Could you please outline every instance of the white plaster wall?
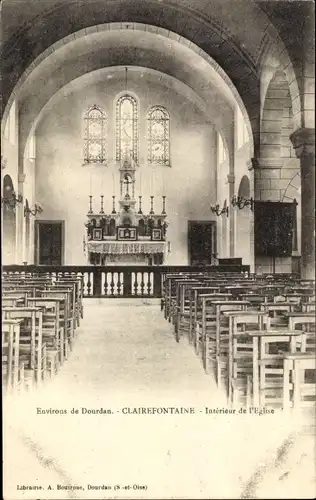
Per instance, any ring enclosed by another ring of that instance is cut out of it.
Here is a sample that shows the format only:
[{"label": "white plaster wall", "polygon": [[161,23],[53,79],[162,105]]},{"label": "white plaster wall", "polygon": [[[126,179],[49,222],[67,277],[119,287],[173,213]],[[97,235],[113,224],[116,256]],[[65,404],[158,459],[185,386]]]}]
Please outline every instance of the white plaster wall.
[{"label": "white plaster wall", "polygon": [[[43,117],[36,130],[36,179],[35,198],[43,205],[44,211],[38,218],[45,220],[65,220],[65,264],[79,265],[85,263],[82,240],[85,233],[84,223],[88,207],[88,197],[92,188],[94,210],[99,210],[99,196],[104,193],[104,208],[107,213],[112,209],[112,194],[119,195],[118,166],[112,161],[114,152],[113,101],[116,95],[124,89],[124,81],[112,79],[90,85],[60,99],[51,112]],[[172,250],[168,257],[168,264],[188,264],[187,232],[188,220],[214,220],[209,209],[210,203],[215,203],[215,196],[214,131],[212,126],[194,104],[172,90],[157,84],[146,84],[146,77],[130,83],[128,89],[136,94],[140,101],[141,131],[140,167],[137,173],[136,195],[143,194],[143,212],[149,211],[149,195],[155,195],[155,210],[161,210],[161,195],[166,194],[169,225],[168,234]],[[109,112],[109,150],[110,160],[108,166],[82,166],[82,114],[92,104],[102,105]],[[153,167],[143,163],[146,157],[144,115],[148,108],[157,104],[165,106],[170,113],[171,127],[171,167]],[[115,171],[115,185],[113,189],[113,175]]]}]

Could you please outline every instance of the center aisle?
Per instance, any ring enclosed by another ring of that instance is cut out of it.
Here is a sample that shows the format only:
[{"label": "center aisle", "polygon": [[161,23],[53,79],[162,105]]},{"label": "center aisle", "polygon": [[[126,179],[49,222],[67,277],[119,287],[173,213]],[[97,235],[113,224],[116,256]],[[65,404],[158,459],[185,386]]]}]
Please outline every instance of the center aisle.
[{"label": "center aisle", "polygon": [[[280,446],[289,429],[279,417],[253,417],[221,413],[206,415],[204,407],[225,409],[224,400],[217,390],[213,377],[204,373],[201,363],[186,340],[176,343],[172,331],[172,326],[166,322],[157,304],[139,300],[113,300],[85,301],[84,318],[77,332],[73,350],[56,377],[35,393],[7,399],[5,403],[5,424],[8,428],[5,445],[5,466],[14,464],[18,476],[7,481],[6,500],[77,498],[236,498],[237,491],[241,493],[263,456],[270,457],[269,449]],[[17,484],[40,485],[45,489],[40,491],[17,491]],[[176,408],[179,414],[149,414],[138,414],[144,412],[160,411],[161,407]],[[181,414],[181,408],[191,408],[191,413]],[[61,489],[80,485],[83,490]]]},{"label": "center aisle", "polygon": [[93,299],[93,305],[86,301],[84,320],[75,344],[74,350],[59,377],[59,382],[66,386],[75,384],[80,391],[92,390],[98,396],[102,395],[105,404],[108,397],[115,398],[122,407],[126,402],[146,404],[151,401],[162,404],[166,403],[166,397],[170,402],[182,399],[184,404],[194,404],[198,401],[206,404],[212,400],[217,389],[213,377],[205,375],[200,361],[193,353],[193,349],[184,338],[177,345],[173,333],[173,327],[165,321],[159,307],[138,299],[132,300],[109,300],[101,300],[98,306]]}]

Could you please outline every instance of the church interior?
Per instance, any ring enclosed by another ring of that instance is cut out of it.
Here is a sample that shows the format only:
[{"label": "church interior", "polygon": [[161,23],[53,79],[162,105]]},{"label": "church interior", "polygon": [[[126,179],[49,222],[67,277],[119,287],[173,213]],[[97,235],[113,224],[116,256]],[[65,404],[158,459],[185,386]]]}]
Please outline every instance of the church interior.
[{"label": "church interior", "polygon": [[[313,497],[316,491],[315,462],[316,359],[315,326],[315,207],[314,2],[305,0],[43,0],[30,4],[25,0],[2,0],[1,94],[2,384],[4,396],[6,499],[113,498],[116,485],[124,498],[268,498]],[[18,469],[18,486],[9,472]]]}]

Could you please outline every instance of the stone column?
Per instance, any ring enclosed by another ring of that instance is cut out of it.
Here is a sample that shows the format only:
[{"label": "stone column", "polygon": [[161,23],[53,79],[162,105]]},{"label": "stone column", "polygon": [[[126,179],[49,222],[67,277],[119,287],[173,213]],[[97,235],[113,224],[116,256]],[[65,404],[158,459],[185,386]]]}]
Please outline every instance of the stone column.
[{"label": "stone column", "polygon": [[[24,215],[24,211],[25,201],[23,196],[23,202],[18,204],[16,209],[17,211],[17,223],[16,228],[17,226],[16,239],[16,263],[19,264],[23,263],[24,247],[25,241],[24,236],[25,230]],[[18,176],[18,195],[24,196],[24,183],[27,175],[21,172]]]},{"label": "stone column", "polygon": [[315,130],[311,128],[300,128],[290,135],[290,139],[292,142],[296,155],[300,160],[301,182],[301,211],[302,215],[301,228],[301,277],[304,279],[315,279]]},{"label": "stone column", "polygon": [[235,212],[236,211],[232,210],[231,204],[231,200],[235,193],[234,194],[235,186],[235,176],[232,174],[228,174],[227,177],[227,181],[229,185],[229,198],[227,201],[228,207],[229,205],[229,254],[231,258],[235,256]]},{"label": "stone column", "polygon": [[[254,207],[250,212],[250,251],[251,255],[250,268],[250,272],[253,273],[255,272],[255,244],[254,221]],[[258,169],[258,162],[257,158],[251,158],[247,163],[248,172],[250,184],[250,197],[255,199],[255,170]]]}]

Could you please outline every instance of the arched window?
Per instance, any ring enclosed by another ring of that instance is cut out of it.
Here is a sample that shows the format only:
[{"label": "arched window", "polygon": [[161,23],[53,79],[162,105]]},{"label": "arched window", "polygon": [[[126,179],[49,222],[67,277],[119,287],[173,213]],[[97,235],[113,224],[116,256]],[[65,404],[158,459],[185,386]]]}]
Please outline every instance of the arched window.
[{"label": "arched window", "polygon": [[107,146],[106,142],[107,128],[107,117],[105,112],[99,107],[93,104],[86,112],[84,118],[84,164],[95,163],[106,163],[107,159]]},{"label": "arched window", "polygon": [[170,165],[170,120],[168,112],[163,107],[155,106],[148,111],[147,118],[148,158],[148,163],[154,164]]},{"label": "arched window", "polygon": [[128,94],[125,94],[118,99],[116,105],[116,160],[119,161],[127,154],[131,156],[135,162],[138,162],[138,139],[139,135],[138,130],[138,105],[136,99],[132,96]]}]

